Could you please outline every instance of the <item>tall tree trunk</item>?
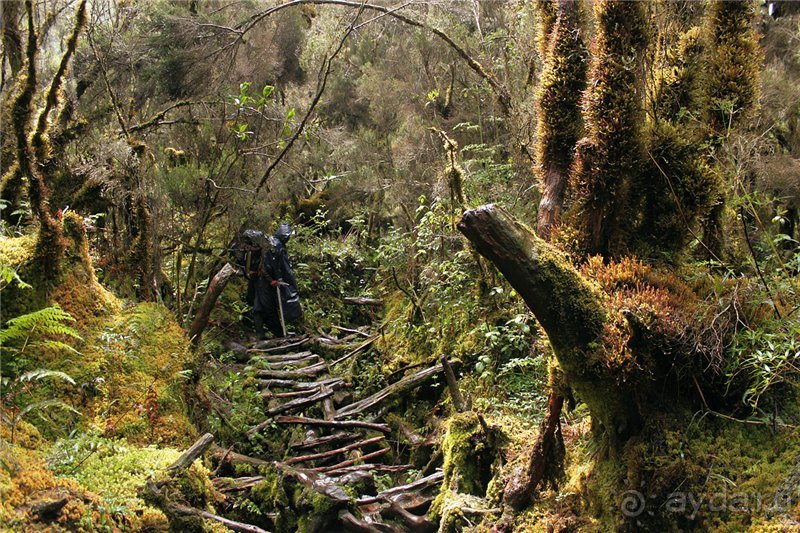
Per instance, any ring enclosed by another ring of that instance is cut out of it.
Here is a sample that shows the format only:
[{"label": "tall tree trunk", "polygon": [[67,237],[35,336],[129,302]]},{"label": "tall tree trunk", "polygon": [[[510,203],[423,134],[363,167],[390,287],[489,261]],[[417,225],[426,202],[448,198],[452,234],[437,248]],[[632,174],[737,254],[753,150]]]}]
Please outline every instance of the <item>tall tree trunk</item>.
[{"label": "tall tree trunk", "polygon": [[588,53],[582,37],[582,4],[575,0],[559,0],[557,17],[549,37],[540,84],[536,94],[537,126],[536,161],[542,195],[539,205],[537,233],[549,242],[554,227],[559,223],[575,147],[582,133],[582,122],[580,100],[586,86],[586,66]]},{"label": "tall tree trunk", "polygon": [[601,344],[607,318],[601,295],[570,263],[562,253],[535,235],[533,231],[517,221],[503,209],[491,204],[465,212],[457,227],[475,246],[477,250],[500,270],[532,311],[548,336],[555,355],[568,383],[588,406],[597,430],[605,431],[612,446],[621,443],[640,429],[642,421],[631,391],[617,380],[601,358],[598,348]]}]

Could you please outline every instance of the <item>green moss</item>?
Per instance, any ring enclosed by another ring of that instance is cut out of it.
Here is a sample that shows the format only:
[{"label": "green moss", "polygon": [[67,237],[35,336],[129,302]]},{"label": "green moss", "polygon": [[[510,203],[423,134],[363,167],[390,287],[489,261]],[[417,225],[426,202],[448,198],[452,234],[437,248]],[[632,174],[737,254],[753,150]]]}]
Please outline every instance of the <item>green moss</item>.
[{"label": "green moss", "polygon": [[51,462],[55,472],[68,479],[73,479],[89,490],[102,495],[111,504],[125,507],[132,510],[145,508],[145,504],[137,494],[138,488],[144,485],[145,481],[170,465],[181,455],[176,449],[151,447],[141,448],[132,446],[123,440],[100,439],[84,436],[79,438],[59,441],[51,453]]},{"label": "green moss", "polygon": [[597,29],[593,46],[594,60],[590,70],[589,88],[584,98],[586,137],[578,144],[573,171],[573,179],[579,198],[575,211],[578,225],[584,234],[584,247],[588,252],[614,255],[624,253],[631,183],[642,160],[644,114],[641,101],[643,86],[642,64],[646,39],[644,4],[601,0],[594,3]]},{"label": "green moss", "polygon": [[567,2],[561,7],[550,39],[545,62],[537,92],[536,104],[537,118],[537,134],[536,155],[540,175],[544,174],[552,164],[565,173],[571,164],[575,145],[582,133],[582,122],[579,103],[581,95],[586,85],[586,67],[588,55],[581,32],[582,8],[580,2]]},{"label": "green moss", "polygon": [[718,133],[723,134],[729,127],[739,124],[757,104],[760,91],[760,71],[761,54],[753,24],[757,9],[755,2],[748,0],[737,0],[731,1],[715,0],[709,4],[706,21],[706,36],[709,55],[706,63],[704,89],[707,109],[712,126]]},{"label": "green moss", "polygon": [[296,529],[298,519],[290,505],[290,498],[286,491],[284,476],[276,469],[271,467],[260,467],[261,474],[266,478],[251,489],[250,499],[258,508],[261,515],[274,515],[273,526],[276,531],[292,531]]},{"label": "green moss", "polygon": [[35,234],[30,234],[17,237],[10,237],[0,236],[0,263],[11,268],[16,268],[28,262],[32,258],[34,251],[35,239]]},{"label": "green moss", "polygon": [[433,516],[437,518],[443,517],[447,509],[452,509],[451,501],[463,495],[472,495],[482,498],[486,496],[488,486],[493,477],[498,457],[498,449],[502,436],[496,428],[490,427],[488,435],[475,412],[470,411],[452,416],[447,423],[447,431],[442,441],[444,479],[440,493],[434,501],[429,512]]}]

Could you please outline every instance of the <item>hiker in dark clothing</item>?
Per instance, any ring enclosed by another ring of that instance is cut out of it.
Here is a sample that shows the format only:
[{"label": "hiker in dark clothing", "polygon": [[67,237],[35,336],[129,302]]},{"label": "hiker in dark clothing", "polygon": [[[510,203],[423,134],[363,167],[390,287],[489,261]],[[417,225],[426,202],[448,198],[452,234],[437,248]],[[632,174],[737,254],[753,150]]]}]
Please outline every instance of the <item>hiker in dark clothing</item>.
[{"label": "hiker in dark clothing", "polygon": [[297,285],[289,260],[286,246],[293,232],[292,228],[286,224],[281,224],[276,232],[269,240],[270,246],[264,256],[264,268],[271,287],[268,297],[271,302],[265,313],[265,324],[276,337],[284,335],[283,326],[281,322],[281,313],[284,325],[298,321],[302,317],[302,312]]},{"label": "hiker in dark clothing", "polygon": [[235,262],[243,271],[248,283],[246,300],[251,309],[251,315],[255,331],[259,338],[264,338],[264,325],[277,337],[284,336],[284,329],[281,323],[281,311],[284,324],[295,322],[302,316],[296,282],[288,257],[286,245],[293,231],[287,224],[281,224],[275,235],[268,238],[258,230],[249,229],[244,231],[238,243],[231,246],[232,255]]}]

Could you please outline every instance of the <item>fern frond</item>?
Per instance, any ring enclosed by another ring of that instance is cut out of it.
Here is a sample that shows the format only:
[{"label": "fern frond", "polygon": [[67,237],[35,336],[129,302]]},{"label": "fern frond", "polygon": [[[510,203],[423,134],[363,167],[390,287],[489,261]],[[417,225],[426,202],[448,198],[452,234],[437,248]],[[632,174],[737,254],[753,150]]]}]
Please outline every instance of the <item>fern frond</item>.
[{"label": "fern frond", "polygon": [[77,354],[81,354],[78,350],[66,343],[60,341],[52,340],[44,340],[46,341],[37,342],[31,345],[31,348],[36,347],[42,347],[57,351],[62,350],[71,352]]},{"label": "fern frond", "polygon": [[81,413],[61,400],[50,399],[30,404],[23,408],[14,418],[13,423],[17,423],[26,415],[32,411],[37,410],[43,410],[49,408],[57,408],[69,411],[80,416]]},{"label": "fern frond", "polygon": [[68,382],[73,385],[75,385],[75,381],[67,374],[63,372],[43,369],[37,369],[25,373],[21,375],[16,380],[20,382],[35,381],[48,378],[57,378]]},{"label": "fern frond", "polygon": [[15,341],[26,339],[35,333],[37,338],[48,336],[64,336],[79,340],[82,340],[78,332],[67,324],[76,322],[72,316],[57,305],[45,308],[16,317],[8,321],[5,328],[0,331],[0,346],[4,346]]}]

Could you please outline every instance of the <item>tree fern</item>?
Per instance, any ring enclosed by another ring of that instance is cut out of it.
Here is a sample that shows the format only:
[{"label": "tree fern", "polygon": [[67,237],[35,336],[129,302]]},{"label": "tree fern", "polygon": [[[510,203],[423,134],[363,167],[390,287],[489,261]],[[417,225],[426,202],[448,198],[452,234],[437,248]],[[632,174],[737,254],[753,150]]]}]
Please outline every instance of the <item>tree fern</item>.
[{"label": "tree fern", "polygon": [[[2,374],[6,377],[15,375],[26,368],[27,364],[26,356],[39,350],[63,350],[78,353],[67,341],[72,340],[82,340],[79,333],[70,325],[76,321],[72,316],[57,305],[46,308],[19,316],[8,321],[0,331],[0,351],[2,355]],[[13,358],[8,357],[13,354]]]},{"label": "tree fern", "polygon": [[[72,316],[57,305],[22,315],[8,321],[5,328],[0,331],[0,346],[6,347],[18,340],[31,339],[34,335],[37,337],[64,336],[76,339],[82,339],[77,331],[67,324],[76,322]],[[38,341],[40,345],[44,341]]]}]

